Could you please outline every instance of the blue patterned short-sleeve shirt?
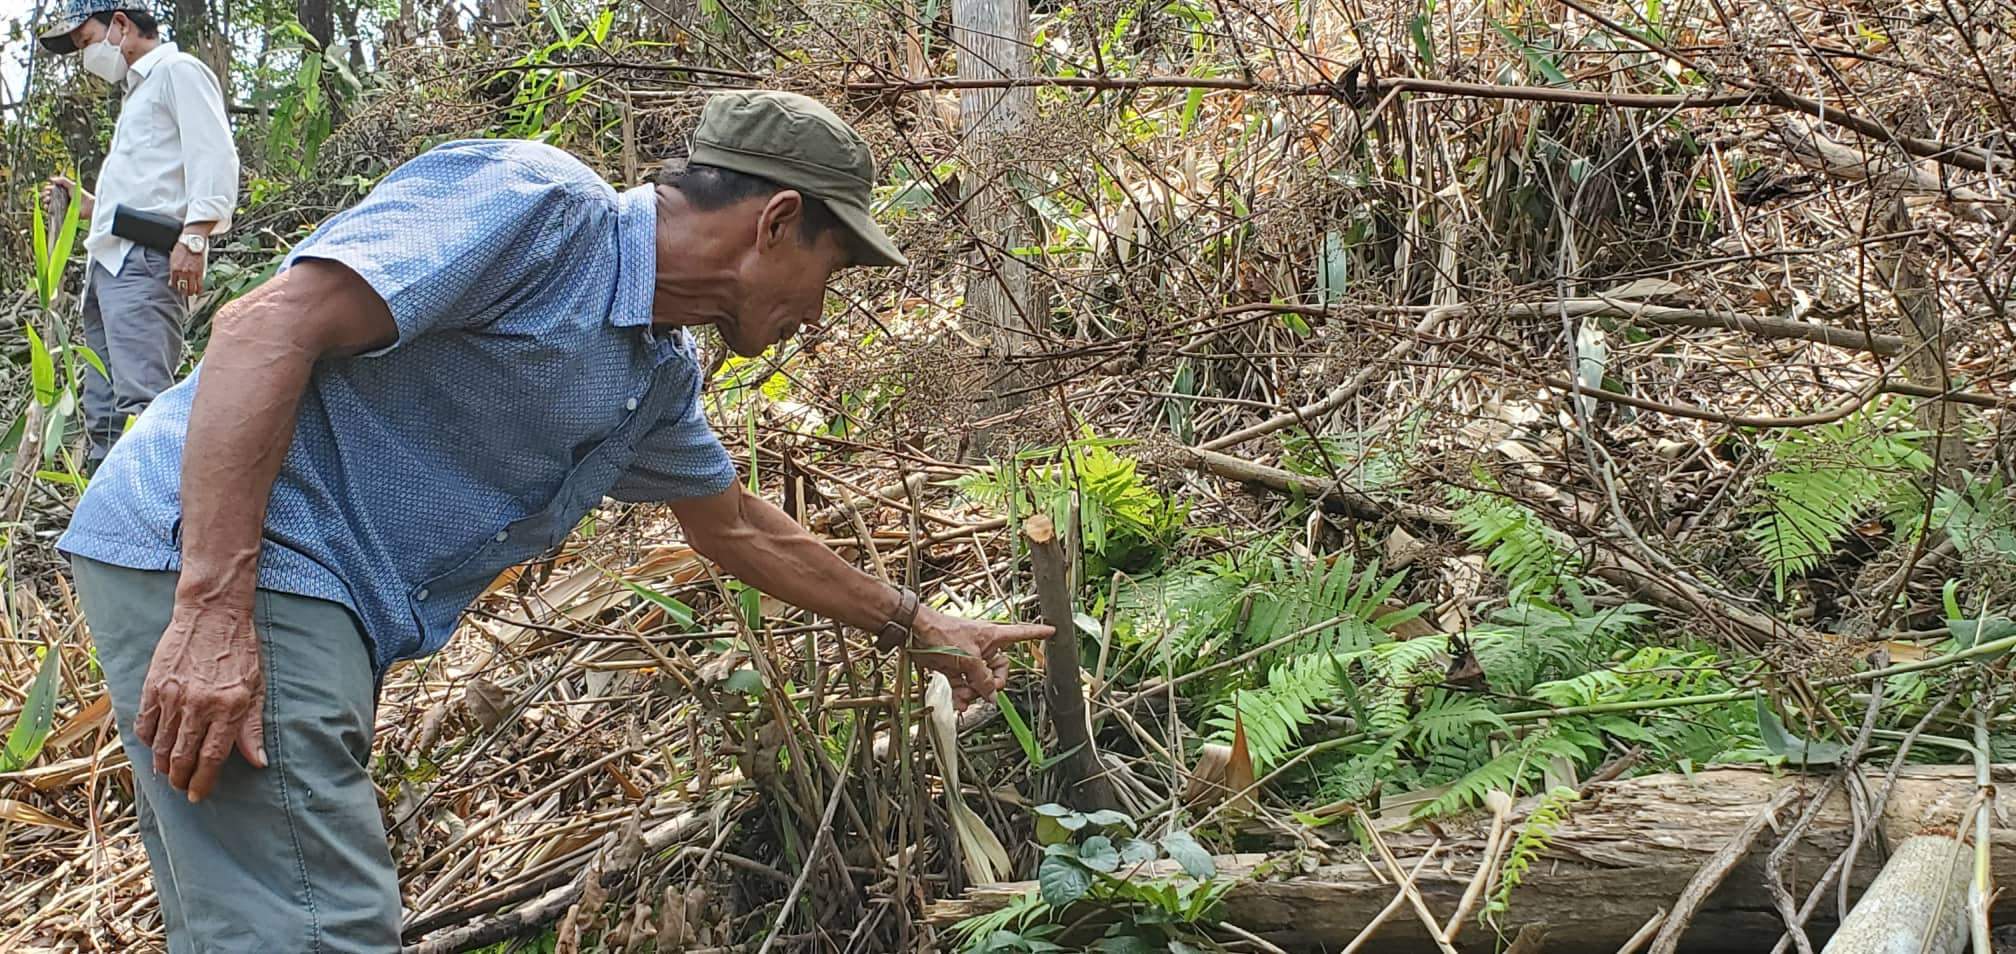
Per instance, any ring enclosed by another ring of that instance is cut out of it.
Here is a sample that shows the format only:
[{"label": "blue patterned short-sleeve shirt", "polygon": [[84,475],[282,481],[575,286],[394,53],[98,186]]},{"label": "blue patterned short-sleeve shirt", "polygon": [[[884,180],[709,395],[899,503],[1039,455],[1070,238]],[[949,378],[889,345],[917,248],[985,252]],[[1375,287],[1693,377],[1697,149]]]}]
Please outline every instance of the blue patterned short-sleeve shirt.
[{"label": "blue patterned short-sleeve shirt", "polygon": [[[330,219],[290,254],[282,268],[308,258],[339,261],[367,281],[387,304],[399,330],[394,344],[369,354],[318,363],[301,403],[295,433],[268,505],[258,579],[264,588],[341,602],[355,611],[373,642],[376,670],[439,650],[468,606],[503,570],[549,550],[604,496],[625,500],[670,500],[719,493],[735,480],[733,465],[700,411],[700,368],[685,332],[654,332],[649,322],[655,275],[655,193],[648,185],[620,193],[563,150],[524,141],[484,140],[446,143],[397,168],[354,207]],[[190,408],[203,369],[159,396],[114,448],[84,495],[58,549],[113,565],[170,570],[180,567],[180,470]]]}]

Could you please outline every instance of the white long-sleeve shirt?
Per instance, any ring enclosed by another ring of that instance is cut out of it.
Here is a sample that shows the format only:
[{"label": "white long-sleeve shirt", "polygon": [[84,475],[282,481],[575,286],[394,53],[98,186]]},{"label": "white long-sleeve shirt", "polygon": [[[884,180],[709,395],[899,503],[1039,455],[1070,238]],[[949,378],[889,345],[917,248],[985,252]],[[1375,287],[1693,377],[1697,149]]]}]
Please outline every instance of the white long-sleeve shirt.
[{"label": "white long-sleeve shirt", "polygon": [[239,162],[226,114],[220,85],[209,67],[165,41],[132,64],[126,80],[127,89],[108,153],[97,180],[95,210],[84,245],[91,261],[117,275],[133,242],[111,234],[115,208],[122,205],[132,210],[164,214],[188,223],[214,222],[213,236],[228,230],[238,194]]}]

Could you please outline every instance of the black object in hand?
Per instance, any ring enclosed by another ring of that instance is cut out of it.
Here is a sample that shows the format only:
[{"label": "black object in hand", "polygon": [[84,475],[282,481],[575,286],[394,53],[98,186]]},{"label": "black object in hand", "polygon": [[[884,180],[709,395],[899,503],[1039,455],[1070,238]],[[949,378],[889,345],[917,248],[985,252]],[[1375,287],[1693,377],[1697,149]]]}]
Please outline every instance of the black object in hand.
[{"label": "black object in hand", "polygon": [[179,240],[183,225],[180,220],[163,214],[139,211],[121,205],[116,207],[111,229],[113,235],[130,240],[140,245],[162,252],[171,252]]}]

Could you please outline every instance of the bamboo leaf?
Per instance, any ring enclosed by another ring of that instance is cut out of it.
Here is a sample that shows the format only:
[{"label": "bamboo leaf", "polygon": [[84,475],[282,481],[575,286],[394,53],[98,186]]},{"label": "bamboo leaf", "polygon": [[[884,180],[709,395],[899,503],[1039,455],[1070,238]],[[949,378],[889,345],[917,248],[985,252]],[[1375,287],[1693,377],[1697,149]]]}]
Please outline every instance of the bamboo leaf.
[{"label": "bamboo leaf", "polygon": [[79,209],[81,204],[73,198],[66,206],[64,220],[59,229],[54,248],[47,257],[50,275],[48,300],[53,300],[56,290],[60,287],[61,275],[67,264],[71,254],[75,237],[79,229]]},{"label": "bamboo leaf", "polygon": [[83,345],[73,345],[74,353],[82,355],[86,362],[104,378],[109,381],[110,377],[102,358],[90,347]]},{"label": "bamboo leaf", "polygon": [[1042,753],[1040,743],[1035,733],[1022,717],[1009,696],[1004,692],[997,692],[996,699],[997,705],[1003,717],[1031,765],[1040,771],[1048,765]]},{"label": "bamboo leaf", "polygon": [[1561,72],[1551,59],[1521,39],[1503,24],[1493,20],[1492,26],[1521,56],[1526,63],[1553,85],[1567,85],[1569,81],[1567,76]]},{"label": "bamboo leaf", "polygon": [[8,734],[4,749],[0,749],[0,773],[17,771],[30,764],[39,753],[49,733],[53,719],[60,665],[59,646],[46,647],[43,662],[29,688],[17,721]]},{"label": "bamboo leaf", "polygon": [[32,323],[24,321],[23,327],[29,340],[32,388],[36,401],[45,407],[53,405],[56,399],[56,391],[53,359],[41,336]]},{"label": "bamboo leaf", "polygon": [[82,832],[84,829],[17,800],[0,798],[0,820],[21,824],[52,828],[71,833]]},{"label": "bamboo leaf", "polygon": [[626,579],[609,574],[633,593],[662,609],[666,614],[683,628],[690,630],[694,625],[694,613],[691,607],[676,599]]},{"label": "bamboo leaf", "polygon": [[1435,51],[1428,35],[1428,19],[1426,13],[1418,13],[1409,23],[1409,32],[1415,46],[1416,51],[1425,65],[1428,75],[1437,71]]},{"label": "bamboo leaf", "polygon": [[34,256],[35,276],[35,289],[42,308],[48,310],[53,295],[53,287],[50,280],[49,249],[45,244],[45,229],[43,203],[39,200],[31,203],[31,244]]},{"label": "bamboo leaf", "polygon": [[1827,741],[1810,741],[1791,734],[1763,696],[1759,696],[1755,704],[1760,739],[1767,750],[1798,765],[1831,765],[1837,763],[1846,752],[1848,747],[1840,743]]}]

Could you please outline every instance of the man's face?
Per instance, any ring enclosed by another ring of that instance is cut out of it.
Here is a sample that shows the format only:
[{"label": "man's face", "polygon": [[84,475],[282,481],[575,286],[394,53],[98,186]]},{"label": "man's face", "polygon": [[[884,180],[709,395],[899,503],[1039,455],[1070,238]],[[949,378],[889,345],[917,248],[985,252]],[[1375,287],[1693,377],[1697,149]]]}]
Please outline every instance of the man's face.
[{"label": "man's face", "polygon": [[803,238],[800,224],[804,205],[796,191],[784,191],[767,199],[757,217],[757,238],[738,267],[740,294],[730,315],[714,322],[728,346],[740,356],[754,357],[805,328],[819,331],[826,288],[831,275],[847,263],[847,253],[836,232],[830,230],[808,244]]},{"label": "man's face", "polygon": [[70,37],[77,50],[81,51],[103,41],[109,36],[113,42],[123,46],[127,39],[135,35],[133,26],[123,13],[113,13],[110,25],[91,18],[71,32]]}]

